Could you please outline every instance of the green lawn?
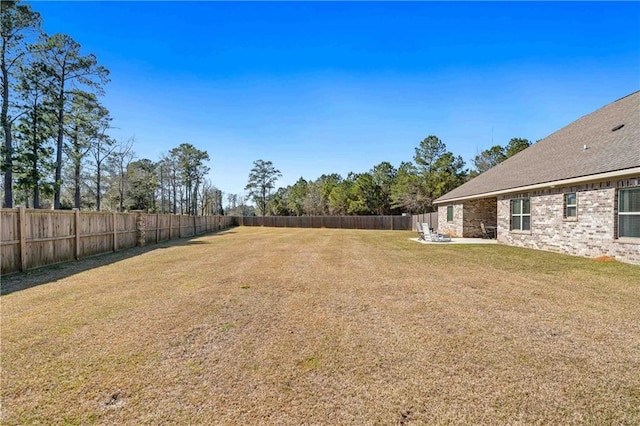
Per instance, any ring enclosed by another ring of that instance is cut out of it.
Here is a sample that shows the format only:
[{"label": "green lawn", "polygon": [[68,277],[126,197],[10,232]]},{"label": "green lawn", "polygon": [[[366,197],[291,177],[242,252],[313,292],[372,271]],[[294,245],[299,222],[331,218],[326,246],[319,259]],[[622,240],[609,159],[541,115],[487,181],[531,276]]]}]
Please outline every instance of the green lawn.
[{"label": "green lawn", "polygon": [[5,288],[30,287],[1,296],[2,322],[2,424],[409,424],[640,424],[640,267],[496,245],[422,245],[410,240],[410,232],[238,227],[223,233],[137,251],[137,257],[112,255],[23,275],[2,278]]}]

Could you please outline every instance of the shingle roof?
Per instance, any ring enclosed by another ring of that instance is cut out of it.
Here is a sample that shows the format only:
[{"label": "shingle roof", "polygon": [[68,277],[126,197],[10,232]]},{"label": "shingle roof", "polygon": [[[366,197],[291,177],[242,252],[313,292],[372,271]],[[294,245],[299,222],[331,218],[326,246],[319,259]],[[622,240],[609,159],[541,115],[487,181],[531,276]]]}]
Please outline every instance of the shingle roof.
[{"label": "shingle roof", "polygon": [[[499,191],[510,192],[526,186],[588,176],[640,167],[640,90],[607,105],[592,113],[586,115],[457,188],[437,199],[434,203],[441,203],[451,200],[463,198],[476,198],[482,194]],[[612,130],[621,124],[625,125],[616,131]]]}]

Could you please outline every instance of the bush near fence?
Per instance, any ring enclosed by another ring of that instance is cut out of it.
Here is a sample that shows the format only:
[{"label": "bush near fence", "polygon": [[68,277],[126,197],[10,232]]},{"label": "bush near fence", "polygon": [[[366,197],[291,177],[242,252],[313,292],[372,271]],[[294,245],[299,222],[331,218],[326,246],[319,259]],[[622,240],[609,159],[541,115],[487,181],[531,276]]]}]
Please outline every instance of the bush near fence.
[{"label": "bush near fence", "polygon": [[222,229],[236,224],[235,218],[227,216],[190,216],[163,214],[92,212],[53,210],[34,210],[21,207],[16,209],[0,209],[0,249],[1,253],[0,274],[5,274],[83,258],[99,254],[181,238],[190,237]]}]

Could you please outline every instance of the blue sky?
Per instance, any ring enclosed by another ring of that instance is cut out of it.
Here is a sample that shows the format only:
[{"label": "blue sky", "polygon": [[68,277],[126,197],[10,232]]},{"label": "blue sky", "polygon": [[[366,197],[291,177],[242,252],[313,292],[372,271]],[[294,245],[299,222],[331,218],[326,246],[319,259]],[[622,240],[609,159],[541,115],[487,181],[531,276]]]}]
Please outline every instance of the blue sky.
[{"label": "blue sky", "polygon": [[640,89],[640,2],[611,3],[447,2],[87,2],[31,2],[33,8],[42,14],[46,33],[66,32],[82,45],[83,54],[94,53],[112,75],[103,100],[114,118],[112,135],[119,139],[134,136],[137,157],[157,160],[161,154],[185,141],[210,152],[211,181],[224,192],[243,193],[253,160],[271,160],[282,173],[278,186],[292,184],[301,176],[312,180],[324,173],[364,172],[385,160],[397,167],[401,161],[411,161],[416,145],[429,134],[439,136],[451,151],[469,163],[476,154],[494,144],[505,145],[513,136],[538,140],[599,107]]}]

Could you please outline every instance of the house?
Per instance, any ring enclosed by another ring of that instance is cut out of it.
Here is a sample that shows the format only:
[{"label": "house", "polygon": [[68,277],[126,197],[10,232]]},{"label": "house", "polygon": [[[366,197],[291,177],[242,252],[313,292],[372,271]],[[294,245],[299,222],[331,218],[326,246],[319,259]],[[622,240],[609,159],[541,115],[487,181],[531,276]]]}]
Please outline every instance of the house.
[{"label": "house", "polygon": [[498,243],[590,257],[610,256],[624,262],[640,264],[640,90],[603,107],[581,118],[437,199],[439,232],[462,237],[476,237],[481,235],[480,223],[497,227]]}]

